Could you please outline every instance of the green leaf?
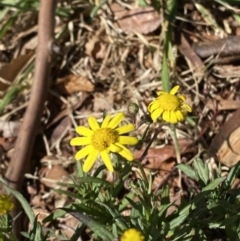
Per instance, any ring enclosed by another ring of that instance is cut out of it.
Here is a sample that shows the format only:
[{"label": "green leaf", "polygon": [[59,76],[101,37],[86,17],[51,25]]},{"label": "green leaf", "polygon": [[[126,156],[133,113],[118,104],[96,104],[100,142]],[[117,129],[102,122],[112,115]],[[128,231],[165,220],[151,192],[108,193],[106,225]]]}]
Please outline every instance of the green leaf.
[{"label": "green leaf", "polygon": [[232,216],[224,220],[223,221],[221,224],[223,226],[227,226],[231,225],[237,221],[238,219],[239,221],[239,215],[236,215]]},{"label": "green leaf", "polygon": [[197,176],[195,171],[188,165],[184,164],[180,164],[176,166],[177,168],[181,170],[184,174],[193,179],[197,181],[198,181],[198,176]]},{"label": "green leaf", "polygon": [[96,218],[102,219],[105,220],[110,218],[111,217],[109,213],[107,213],[105,209],[103,209],[100,207],[96,205],[93,206],[93,205],[90,206],[79,203],[74,204],[73,205],[76,209],[76,211],[87,214],[87,215],[94,216]]},{"label": "green leaf", "polygon": [[209,178],[209,170],[207,164],[205,163],[200,159],[195,159],[193,164],[197,174],[204,183],[206,185],[207,185]]},{"label": "green leaf", "polygon": [[[66,213],[66,212],[60,209],[56,209],[56,210],[44,219],[43,220],[42,222],[44,223],[51,222],[55,220],[60,217],[63,217]],[[70,207],[70,205],[69,205],[66,207]]]},{"label": "green leaf", "polygon": [[104,180],[105,179],[96,178],[89,176],[84,176],[86,177],[81,177],[79,181],[81,182],[79,183],[91,183],[104,185],[108,186],[112,186],[113,185],[109,182]]},{"label": "green leaf", "polygon": [[6,23],[1,26],[0,31],[0,39],[4,36],[7,31],[11,28],[14,23],[16,19],[16,13],[10,18],[9,19]]},{"label": "green leaf", "polygon": [[206,8],[202,5],[198,3],[195,3],[195,6],[201,14],[203,18],[204,18],[207,23],[213,26],[215,30],[219,30],[220,33],[223,34],[225,33],[223,29],[219,26],[215,19],[215,18],[207,8]]},{"label": "green leaf", "polygon": [[232,168],[231,168],[227,176],[226,181],[228,187],[230,188],[238,175],[239,175],[240,171],[240,162],[239,162]]},{"label": "green leaf", "polygon": [[80,223],[76,230],[75,231],[73,235],[69,241],[79,241],[79,238],[83,232],[85,228],[85,225],[81,223]]},{"label": "green leaf", "polygon": [[227,178],[225,177],[220,177],[214,180],[208,185],[204,188],[201,190],[204,191],[213,190],[221,183]]},{"label": "green leaf", "polygon": [[11,232],[12,228],[12,222],[13,220],[10,214],[5,214],[7,215],[1,215],[0,218],[0,233],[7,233]]},{"label": "green leaf", "polygon": [[96,16],[98,10],[106,3],[107,3],[108,0],[102,0],[99,4],[94,7],[90,14],[90,17],[93,18]]},{"label": "green leaf", "polygon": [[146,2],[145,0],[136,0],[138,1],[138,5],[143,7],[148,6],[149,6]]},{"label": "green leaf", "polygon": [[23,88],[18,85],[16,86],[12,86],[5,95],[0,103],[0,114],[1,114],[6,106],[14,99],[15,99],[18,94],[22,89]]},{"label": "green leaf", "polygon": [[115,209],[111,208],[109,205],[99,202],[97,202],[98,204],[103,206],[108,210],[112,217],[115,221],[115,222],[119,224],[119,225],[123,230],[126,229],[127,229],[127,227],[125,223],[123,222],[121,214]]},{"label": "green leaf", "polygon": [[225,230],[230,241],[231,240],[240,240],[240,236],[238,230],[239,229],[239,225],[237,225],[233,223],[231,225],[227,225],[225,226]]},{"label": "green leaf", "polygon": [[115,239],[114,238],[113,234],[109,232],[107,228],[104,226],[99,224],[91,218],[85,215],[78,212],[76,212],[71,209],[65,208],[60,208],[71,215],[83,223],[91,229],[97,235],[102,239],[107,241],[111,241]]},{"label": "green leaf", "polygon": [[163,58],[162,67],[161,77],[163,89],[164,91],[169,92],[171,88],[170,81],[170,77],[168,65],[168,61],[170,61],[171,67],[174,67],[175,61],[175,57],[173,53],[172,48],[171,42],[173,30],[173,25],[175,21],[178,2],[179,1],[173,0],[170,0],[166,1],[166,10],[167,14],[166,15],[166,19],[164,23],[164,26],[167,30],[165,35],[164,38]]},{"label": "green leaf", "polygon": [[176,218],[171,221],[170,221],[169,225],[169,229],[172,230],[173,230],[177,227],[178,227],[187,219],[188,215],[189,214],[183,214]]}]

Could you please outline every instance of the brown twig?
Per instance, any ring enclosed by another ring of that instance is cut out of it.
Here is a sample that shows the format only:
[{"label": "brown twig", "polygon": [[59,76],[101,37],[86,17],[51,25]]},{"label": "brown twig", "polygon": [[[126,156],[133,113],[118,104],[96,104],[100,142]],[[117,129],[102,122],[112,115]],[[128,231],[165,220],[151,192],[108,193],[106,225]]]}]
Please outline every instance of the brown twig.
[{"label": "brown twig", "polygon": [[[30,165],[30,161],[37,131],[39,128],[40,122],[49,85],[49,75],[51,63],[51,55],[49,47],[53,39],[54,29],[54,19],[56,3],[56,0],[41,0],[40,11],[39,10],[38,44],[36,56],[35,70],[34,77],[29,104],[24,117],[23,121],[16,143],[15,149],[8,168],[5,177],[9,184],[12,188],[21,192],[25,173],[28,172]],[[14,232],[17,236],[21,230],[22,223],[21,218],[18,218],[15,223],[14,228]],[[15,199],[15,208],[13,213],[14,217],[21,209]]]},{"label": "brown twig", "polygon": [[240,48],[239,44],[240,38],[239,36],[233,36],[217,40],[210,42],[204,42],[193,44],[193,49],[200,57],[205,58],[206,58],[212,55],[227,56],[232,56],[239,55],[240,53]]}]

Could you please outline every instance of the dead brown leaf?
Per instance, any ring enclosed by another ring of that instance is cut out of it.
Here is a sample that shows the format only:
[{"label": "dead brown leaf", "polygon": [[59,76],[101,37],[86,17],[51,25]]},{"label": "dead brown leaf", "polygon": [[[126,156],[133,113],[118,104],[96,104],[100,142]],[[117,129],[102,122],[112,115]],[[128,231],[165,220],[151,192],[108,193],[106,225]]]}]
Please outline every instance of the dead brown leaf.
[{"label": "dead brown leaf", "polygon": [[208,153],[209,156],[217,156],[219,161],[225,165],[229,167],[231,167],[235,165],[239,162],[240,158],[240,143],[239,139],[240,133],[240,125],[239,121],[240,117],[240,109],[238,109],[226,123],[221,127],[219,131],[214,138],[210,146]]},{"label": "dead brown leaf", "polygon": [[5,65],[0,68],[0,91],[5,91],[11,84],[15,82],[16,77],[20,74],[21,71],[23,71],[31,60],[34,54],[34,52],[33,52],[28,53],[28,54],[20,56],[12,61],[11,63]]},{"label": "dead brown leaf", "polygon": [[112,108],[114,101],[114,96],[115,92],[111,89],[106,93],[105,94],[101,93],[95,93],[94,96],[94,100],[93,104],[94,104],[93,110],[96,112],[103,111],[103,110],[110,111]]},{"label": "dead brown leaf", "polygon": [[46,186],[52,188],[56,188],[57,184],[57,182],[60,182],[67,179],[69,175],[69,173],[62,167],[64,166],[59,165],[55,165],[50,168],[46,167],[42,167],[40,171],[39,171],[41,179],[40,177],[41,184],[42,183]]},{"label": "dead brown leaf", "polygon": [[85,53],[89,56],[96,61],[100,59],[104,59],[105,55],[106,55],[107,43],[108,41],[105,32],[104,28],[100,28],[92,38],[86,43],[85,48]]},{"label": "dead brown leaf", "polygon": [[[63,118],[64,118],[64,117],[69,115],[70,111],[68,108],[63,109],[62,111],[58,112],[56,116],[47,124],[46,129],[50,128],[51,126],[55,124]],[[89,96],[91,94],[87,93],[83,93],[82,96],[81,100],[76,103],[72,108],[74,110],[76,110],[82,106],[84,102]]]},{"label": "dead brown leaf", "polygon": [[182,33],[181,33],[179,37],[180,38],[180,42],[178,46],[178,47],[180,51],[186,59],[192,70],[196,71],[196,73],[201,74],[205,66],[204,65],[204,64],[200,58],[194,51],[185,37]]},{"label": "dead brown leaf", "polygon": [[87,55],[91,56],[96,61],[100,59],[103,59],[106,53],[106,51],[107,45],[100,40],[98,36],[94,36],[86,45],[86,51],[85,51]]},{"label": "dead brown leaf", "polygon": [[236,100],[226,100],[220,99],[222,100],[217,100],[209,99],[206,104],[206,106],[210,109],[215,110],[213,111],[220,110],[234,110],[240,108],[240,101]]},{"label": "dead brown leaf", "polygon": [[39,217],[37,219],[37,221],[41,223],[42,225],[47,226],[48,223],[43,224],[42,222],[49,214],[47,211],[41,208],[33,208],[33,211],[35,215],[35,216]]},{"label": "dead brown leaf", "polygon": [[57,87],[59,91],[63,94],[65,94],[70,95],[80,91],[91,92],[94,90],[94,86],[89,79],[85,76],[80,76],[72,75],[72,74],[57,80]]},{"label": "dead brown leaf", "polygon": [[71,216],[68,216],[65,220],[65,225],[59,225],[62,227],[62,231],[66,236],[66,237],[70,239],[73,235],[74,234],[76,229],[79,224],[79,220],[78,220],[75,218]]},{"label": "dead brown leaf", "polygon": [[[176,154],[175,155],[175,150],[174,146],[170,145],[167,145],[161,148],[151,148],[149,149],[147,154],[143,161],[143,163],[147,163],[146,167],[152,169],[162,169],[163,165],[162,163],[170,159],[171,158],[175,158]],[[181,153],[182,153],[186,152],[187,148],[187,147],[193,142],[187,139],[183,139],[179,142]],[[142,156],[143,152],[144,151],[135,151],[134,154],[134,159],[138,159]]]},{"label": "dead brown leaf", "polygon": [[70,121],[69,116],[65,116],[65,117],[61,119],[59,123],[53,131],[50,138],[50,145],[53,146],[54,146],[55,143],[61,138],[62,138],[62,136],[66,130],[70,125]]},{"label": "dead brown leaf", "polygon": [[139,7],[131,10],[127,10],[123,8],[122,8],[116,4],[115,3],[112,7],[114,14],[117,19],[117,24],[124,32],[129,33],[134,33],[147,34],[152,32],[156,30],[160,25],[160,17],[158,12],[152,7]]},{"label": "dead brown leaf", "polygon": [[2,146],[2,148],[6,151],[8,151],[14,147],[15,143],[15,138],[11,138],[7,139],[2,137],[0,137],[0,146]]},{"label": "dead brown leaf", "polygon": [[236,130],[231,133],[228,139],[224,141],[217,153],[217,156],[220,162],[229,167],[231,167],[237,164],[240,160],[240,143],[239,138],[240,134],[240,130],[239,126]]}]

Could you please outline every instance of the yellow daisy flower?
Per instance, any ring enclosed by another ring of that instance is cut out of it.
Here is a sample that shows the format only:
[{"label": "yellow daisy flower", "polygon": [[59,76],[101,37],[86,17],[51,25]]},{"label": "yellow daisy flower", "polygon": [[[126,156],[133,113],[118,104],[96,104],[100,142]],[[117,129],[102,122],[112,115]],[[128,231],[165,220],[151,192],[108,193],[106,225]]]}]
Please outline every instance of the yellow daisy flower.
[{"label": "yellow daisy flower", "polygon": [[171,89],[170,93],[162,91],[158,91],[158,97],[149,104],[148,109],[151,115],[151,118],[155,121],[160,117],[165,121],[174,124],[178,122],[183,121],[185,117],[185,110],[191,113],[192,109],[189,105],[183,103],[186,99],[185,95],[181,95],[177,96],[176,94],[181,86],[178,85]]},{"label": "yellow daisy flower", "polygon": [[79,146],[86,145],[85,147],[76,153],[75,158],[77,161],[87,156],[83,168],[84,172],[87,172],[91,169],[100,153],[100,155],[104,163],[109,171],[112,172],[114,171],[113,167],[112,162],[109,155],[110,152],[118,153],[119,154],[129,161],[133,161],[133,153],[123,145],[136,145],[138,141],[136,137],[121,135],[127,133],[135,129],[135,127],[133,124],[129,124],[119,127],[118,126],[124,118],[124,113],[118,113],[115,117],[111,118],[108,113],[101,124],[98,123],[95,117],[89,117],[88,122],[90,129],[83,126],[79,126],[76,128],[76,132],[84,137],[75,137],[70,141],[70,145],[75,146]]},{"label": "yellow daisy flower", "polygon": [[131,229],[128,229],[125,231],[124,232],[120,239],[120,241],[144,241],[144,237],[141,232],[134,228],[129,228]]},{"label": "yellow daisy flower", "polygon": [[4,215],[8,213],[13,209],[14,205],[12,201],[8,195],[1,194],[0,197],[0,215]]}]

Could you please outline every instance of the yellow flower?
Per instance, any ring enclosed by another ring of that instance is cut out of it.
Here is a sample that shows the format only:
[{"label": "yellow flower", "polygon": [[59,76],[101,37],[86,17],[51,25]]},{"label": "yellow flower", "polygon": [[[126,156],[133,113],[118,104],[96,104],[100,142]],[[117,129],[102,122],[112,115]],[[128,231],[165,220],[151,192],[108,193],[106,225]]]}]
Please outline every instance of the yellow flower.
[{"label": "yellow flower", "polygon": [[1,194],[0,197],[0,215],[6,215],[4,214],[8,213],[13,209],[14,205],[12,201],[8,195]]},{"label": "yellow flower", "polygon": [[120,239],[120,241],[144,241],[144,237],[141,232],[134,228],[129,228],[131,229],[127,229],[123,234]]},{"label": "yellow flower", "polygon": [[118,126],[124,118],[124,114],[119,112],[116,116],[111,119],[110,115],[106,115],[106,116],[101,124],[98,123],[95,117],[89,117],[88,121],[90,129],[83,126],[79,126],[76,128],[76,132],[84,137],[76,137],[71,140],[70,143],[73,146],[79,146],[86,145],[85,147],[76,153],[75,158],[77,161],[87,156],[83,168],[84,172],[87,172],[91,169],[100,153],[100,155],[104,163],[109,171],[112,172],[114,171],[113,167],[112,162],[109,155],[110,152],[118,153],[119,154],[129,161],[133,161],[133,153],[123,145],[136,145],[139,140],[135,137],[121,135],[127,133],[135,129],[134,124],[129,124],[119,127]]},{"label": "yellow flower", "polygon": [[181,95],[177,96],[176,94],[180,87],[179,85],[178,85],[171,89],[170,93],[162,91],[158,91],[158,97],[150,103],[148,107],[148,111],[149,111],[154,122],[155,121],[156,121],[158,117],[160,117],[165,121],[174,124],[178,122],[183,121],[185,116],[185,110],[191,113],[192,109],[189,105],[183,103],[186,99],[185,95]]}]

